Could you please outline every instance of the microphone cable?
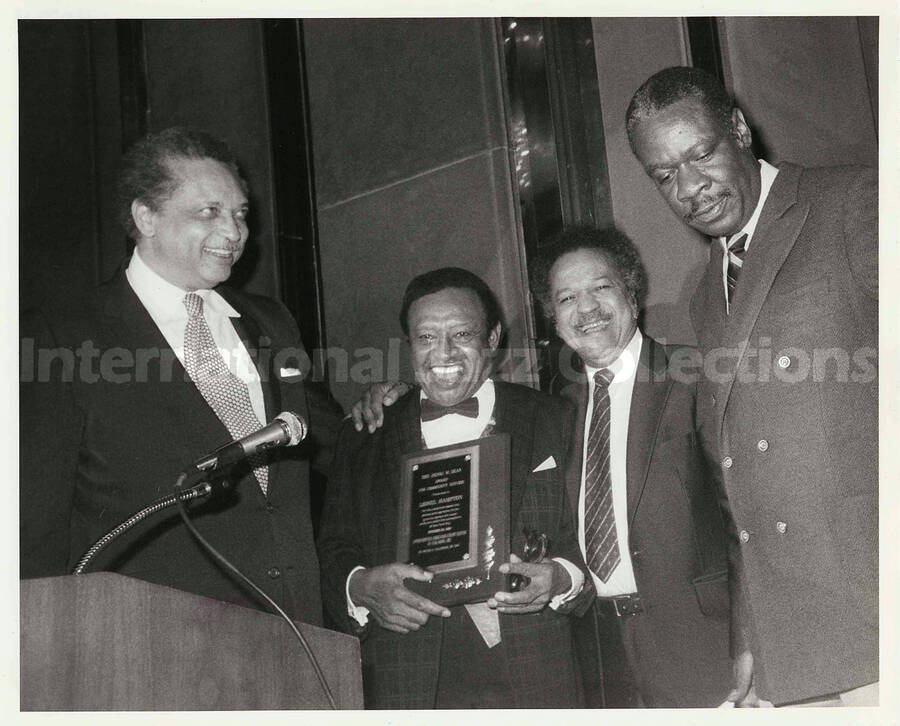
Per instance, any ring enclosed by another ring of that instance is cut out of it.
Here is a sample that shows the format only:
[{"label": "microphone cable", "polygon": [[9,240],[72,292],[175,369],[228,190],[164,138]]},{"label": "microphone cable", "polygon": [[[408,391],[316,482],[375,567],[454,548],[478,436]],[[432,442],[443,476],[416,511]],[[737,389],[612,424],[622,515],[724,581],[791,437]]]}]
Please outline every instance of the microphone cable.
[{"label": "microphone cable", "polygon": [[274,600],[218,551],[200,534],[189,517],[179,492],[182,484],[187,475],[183,472],[175,483],[176,503],[181,517],[189,531],[197,540],[219,563],[236,576],[269,604],[272,609],[286,621],[306,653],[332,710],[338,710],[336,702],[319,664],[306,639],[292,620]]}]

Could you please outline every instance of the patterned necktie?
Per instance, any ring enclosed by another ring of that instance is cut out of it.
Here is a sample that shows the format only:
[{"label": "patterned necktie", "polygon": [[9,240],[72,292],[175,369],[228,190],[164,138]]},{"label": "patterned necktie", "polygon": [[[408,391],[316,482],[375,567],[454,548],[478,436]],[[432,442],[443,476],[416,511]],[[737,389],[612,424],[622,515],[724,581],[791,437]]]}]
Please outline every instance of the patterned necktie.
[{"label": "patterned necktie", "polygon": [[[203,299],[195,293],[188,293],[183,300],[189,316],[185,331],[184,349],[185,367],[189,375],[207,402],[228,430],[233,439],[239,439],[259,429],[261,424],[253,409],[247,385],[229,370],[213,338],[203,314]],[[267,494],[268,472],[263,455],[255,455],[248,458],[263,493]]]},{"label": "patterned necktie", "polygon": [[746,244],[749,236],[745,234],[729,245],[727,252],[728,256],[728,260],[726,277],[728,294],[728,299],[729,305],[733,300],[738,278],[743,264],[743,260],[746,250]]},{"label": "patterned necktie", "polygon": [[610,468],[610,402],[608,388],[614,374],[608,369],[601,369],[595,373],[594,382],[593,410],[590,424],[585,472],[585,543],[588,566],[605,583],[621,560],[614,514]]}]

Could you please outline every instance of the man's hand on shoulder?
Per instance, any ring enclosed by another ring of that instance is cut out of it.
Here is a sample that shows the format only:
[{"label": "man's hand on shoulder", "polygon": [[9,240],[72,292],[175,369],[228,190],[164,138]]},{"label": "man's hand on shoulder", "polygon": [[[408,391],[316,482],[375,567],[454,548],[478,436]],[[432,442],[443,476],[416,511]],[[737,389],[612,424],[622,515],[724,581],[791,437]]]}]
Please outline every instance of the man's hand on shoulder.
[{"label": "man's hand on shoulder", "polygon": [[429,616],[450,617],[450,610],[406,589],[403,579],[408,578],[421,581],[431,581],[433,574],[415,565],[399,563],[393,563],[376,567],[359,570],[351,575],[348,586],[350,598],[355,605],[367,608],[380,626],[392,631],[405,634],[417,630],[428,621]]},{"label": "man's hand on shoulder", "polygon": [[410,386],[403,382],[383,382],[374,384],[364,393],[361,399],[354,404],[351,410],[351,416],[356,430],[361,432],[365,426],[370,434],[383,425],[383,407],[392,405],[403,395],[410,390]]},{"label": "man's hand on shoulder", "polygon": [[514,554],[510,554],[510,563],[505,563],[500,566],[500,572],[506,574],[519,574],[531,579],[526,587],[516,592],[499,592],[487,601],[488,606],[502,613],[513,614],[524,614],[538,612],[548,605],[553,598],[566,592],[572,587],[572,580],[565,567],[555,560],[547,559],[535,563],[523,562]]}]

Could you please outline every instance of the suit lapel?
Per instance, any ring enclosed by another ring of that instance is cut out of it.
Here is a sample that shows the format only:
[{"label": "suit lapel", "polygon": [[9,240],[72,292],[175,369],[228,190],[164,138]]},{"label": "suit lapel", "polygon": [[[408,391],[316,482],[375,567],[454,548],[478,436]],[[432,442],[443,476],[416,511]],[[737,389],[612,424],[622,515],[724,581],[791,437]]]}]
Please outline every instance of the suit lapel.
[{"label": "suit lapel", "polygon": [[573,403],[576,410],[576,416],[570,448],[569,466],[566,475],[567,495],[572,508],[574,521],[578,522],[578,509],[581,490],[584,441],[586,435],[585,422],[589,387],[584,373],[581,369],[575,380],[566,384],[560,389],[559,394]]},{"label": "suit lapel", "polygon": [[264,419],[261,424],[266,423],[281,410],[282,404],[281,382],[273,367],[272,352],[272,338],[264,333],[257,316],[244,299],[238,296],[229,288],[222,286],[215,290],[239,313],[239,317],[228,318],[257,370],[262,390],[264,405]]},{"label": "suit lapel", "polygon": [[282,400],[280,379],[273,370],[270,338],[263,335],[257,322],[253,317],[239,310],[241,317],[230,318],[230,322],[241,340],[256,368],[260,379],[264,402],[265,416],[264,424],[281,410]]},{"label": "suit lapel", "polygon": [[423,449],[419,408],[420,392],[419,387],[415,387],[395,404],[398,409],[395,416],[390,417],[390,425],[384,425],[385,442],[383,452],[382,470],[386,473],[390,490],[393,494],[396,505],[401,501],[401,460],[404,455]]},{"label": "suit lapel", "polygon": [[809,204],[796,200],[801,168],[785,163],[780,169],[767,198],[742,269],[734,304],[726,322],[721,344],[727,349],[737,349],[736,363],[726,384],[726,390],[719,403],[720,421],[724,422],[724,409],[733,384],[736,373],[746,352],[749,337],[764,302],[776,276],[790,252],[806,220],[809,210]]},{"label": "suit lapel", "polygon": [[649,465],[663,411],[672,383],[667,373],[667,356],[664,348],[655,341],[645,335],[633,389],[629,417],[626,451],[626,466],[627,518],[631,531],[638,506],[648,480]]},{"label": "suit lapel", "polygon": [[222,444],[227,443],[231,437],[226,427],[216,415],[191,380],[166,339],[127,281],[124,263],[116,276],[105,286],[103,309],[104,320],[103,329],[109,331],[109,339],[129,351],[160,351],[157,358],[151,358],[146,370],[146,381],[138,381],[150,390],[160,410],[177,410],[179,419],[197,422],[185,430],[198,434],[195,442],[180,442],[199,457],[207,443],[198,432],[215,432],[212,438]]},{"label": "suit lapel", "polygon": [[515,530],[523,494],[524,483],[529,479],[531,461],[529,455],[533,434],[534,417],[528,412],[516,410],[510,404],[510,393],[502,382],[495,381],[496,400],[494,413],[495,433],[509,433],[510,441],[510,540],[516,536]]}]

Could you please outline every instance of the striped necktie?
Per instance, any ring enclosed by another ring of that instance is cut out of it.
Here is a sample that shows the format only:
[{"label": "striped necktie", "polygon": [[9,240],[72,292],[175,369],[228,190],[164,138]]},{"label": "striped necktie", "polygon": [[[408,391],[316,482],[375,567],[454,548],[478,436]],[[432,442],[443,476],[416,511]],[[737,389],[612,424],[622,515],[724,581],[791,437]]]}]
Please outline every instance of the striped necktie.
[{"label": "striped necktie", "polygon": [[608,387],[613,378],[613,373],[608,369],[601,369],[594,374],[593,409],[590,422],[585,472],[585,544],[588,566],[603,582],[607,582],[611,574],[620,561],[620,554],[613,505],[610,465],[610,402]]},{"label": "striped necktie", "polygon": [[[203,299],[195,293],[188,293],[183,301],[188,313],[188,321],[185,329],[184,352],[186,370],[200,392],[234,439],[239,439],[252,433],[260,428],[261,424],[253,409],[247,384],[229,370],[214,340],[203,314]],[[258,454],[248,458],[263,493],[267,494],[268,470],[263,456]]]},{"label": "striped necktie", "polygon": [[729,305],[733,301],[739,275],[743,264],[743,260],[746,252],[746,244],[748,239],[748,235],[744,234],[729,245],[727,250],[728,260],[726,277]]}]

